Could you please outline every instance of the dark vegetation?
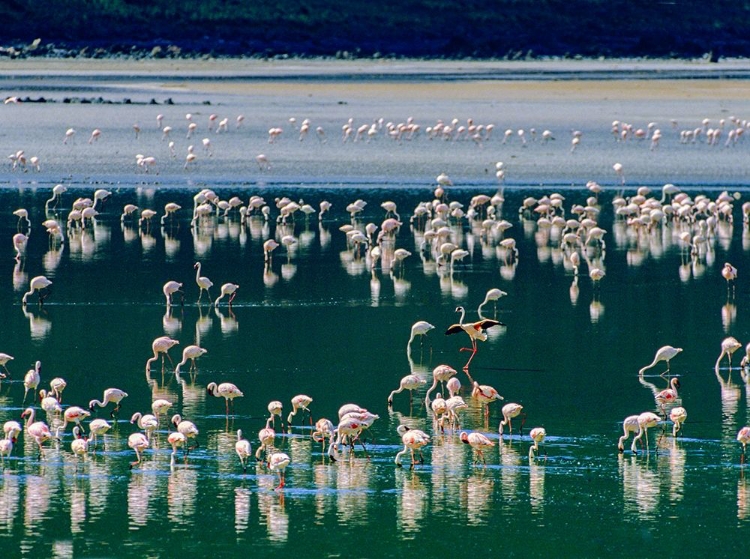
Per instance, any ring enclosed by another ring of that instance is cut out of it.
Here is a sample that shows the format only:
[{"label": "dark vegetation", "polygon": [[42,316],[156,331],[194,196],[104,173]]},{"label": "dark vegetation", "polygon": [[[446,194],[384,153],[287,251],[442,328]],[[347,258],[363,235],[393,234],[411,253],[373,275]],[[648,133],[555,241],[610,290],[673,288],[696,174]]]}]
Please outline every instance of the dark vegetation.
[{"label": "dark vegetation", "polygon": [[468,58],[625,57],[691,58],[703,56],[749,57],[750,53],[750,0],[652,0],[384,0],[43,0],[6,0],[0,34],[3,56],[136,56],[163,57],[230,56],[267,57],[294,56]]}]

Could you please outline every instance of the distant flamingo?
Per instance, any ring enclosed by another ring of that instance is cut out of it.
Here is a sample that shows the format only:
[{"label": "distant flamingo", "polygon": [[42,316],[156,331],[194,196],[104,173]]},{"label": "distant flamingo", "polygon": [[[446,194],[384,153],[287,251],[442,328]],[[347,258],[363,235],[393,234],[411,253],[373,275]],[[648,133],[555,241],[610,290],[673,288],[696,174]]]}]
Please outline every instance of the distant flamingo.
[{"label": "distant flamingo", "polygon": [[12,376],[11,375],[10,372],[7,368],[7,366],[6,366],[8,362],[14,359],[14,357],[8,354],[4,353],[0,353],[0,364],[6,372],[8,377]]},{"label": "distant flamingo", "polygon": [[723,278],[727,281],[727,294],[729,297],[730,286],[732,291],[732,295],[734,295],[736,281],[738,273],[737,269],[731,264],[727,262],[722,269],[721,274]]},{"label": "distant flamingo", "polygon": [[35,291],[39,292],[39,306],[43,305],[44,299],[48,296],[47,294],[43,295],[42,291],[52,285],[52,281],[48,280],[45,276],[35,276],[30,282],[30,286],[29,291],[24,294],[22,300],[22,305],[26,305],[28,297],[32,295]]},{"label": "distant flamingo", "polygon": [[[623,453],[624,449],[624,441],[629,438],[630,433],[638,433],[640,430],[639,415],[631,415],[625,418],[623,422],[623,436],[620,437],[618,441],[618,450]],[[636,452],[635,447],[635,439],[630,449],[634,452]]]},{"label": "distant flamingo", "polygon": [[198,302],[199,304],[204,290],[208,293],[209,302],[211,300],[210,291],[210,287],[213,287],[213,282],[206,277],[200,275],[201,271],[201,262],[196,262],[194,266],[196,270],[196,282],[199,288],[199,295]]},{"label": "distant flamingo", "polygon": [[669,373],[669,368],[670,360],[684,350],[681,348],[677,348],[667,345],[658,349],[653,361],[639,370],[639,375],[643,375],[644,371],[655,366],[659,361],[666,361],[667,365],[667,369],[666,372]]},{"label": "distant flamingo", "polygon": [[403,450],[396,454],[394,461],[397,466],[401,466],[400,459],[406,452],[411,452],[411,466],[412,468],[416,465],[415,452],[419,452],[420,459],[420,463],[424,463],[424,460],[421,449],[430,442],[430,436],[423,431],[416,429],[411,429],[404,425],[397,426],[397,433],[401,436],[404,446]]},{"label": "distant flamingo", "polygon": [[45,210],[48,210],[49,204],[54,201],[55,203],[53,208],[56,208],[60,200],[63,193],[67,191],[67,187],[61,184],[58,184],[53,187],[53,194],[51,198],[45,202]]},{"label": "distant flamingo", "polygon": [[225,400],[227,416],[229,413],[230,399],[232,402],[232,407],[234,398],[243,397],[244,395],[241,390],[238,389],[236,385],[226,382],[218,385],[214,382],[210,382],[207,387],[207,392],[216,397],[223,397]]},{"label": "distant flamingo", "polygon": [[476,452],[477,456],[482,460],[482,463],[486,465],[486,461],[484,456],[483,451],[496,445],[490,439],[481,433],[475,432],[469,433],[461,432],[460,439],[463,443],[470,445]]},{"label": "distant flamingo", "polygon": [[750,426],[746,426],[741,428],[736,436],[736,440],[741,443],[743,448],[741,458],[741,464],[743,464],[745,460],[746,446],[750,441]]},{"label": "distant flamingo", "polygon": [[242,438],[242,431],[238,429],[237,434],[237,441],[235,444],[235,450],[240,460],[244,473],[248,472],[247,471],[247,462],[248,458],[252,455],[251,443],[247,440]]},{"label": "distant flamingo", "polygon": [[481,303],[477,309],[477,312],[480,318],[483,318],[482,311],[482,307],[491,301],[495,301],[495,313],[497,310],[497,301],[502,297],[507,295],[507,293],[497,288],[492,288],[487,291],[484,301]]},{"label": "distant flamingo", "polygon": [[121,406],[120,401],[129,395],[127,393],[117,388],[109,388],[104,391],[102,401],[99,401],[93,398],[89,403],[89,407],[90,411],[93,411],[95,406],[106,407],[110,402],[115,404],[115,407],[109,416],[114,417],[119,411]]},{"label": "distant flamingo", "polygon": [[471,323],[464,323],[465,313],[464,307],[458,306],[455,311],[460,312],[461,315],[458,323],[451,326],[446,330],[446,336],[464,331],[469,336],[472,346],[471,348],[461,348],[461,351],[472,351],[471,355],[468,361],[464,366],[464,370],[467,374],[472,382],[474,381],[468,373],[469,365],[477,351],[477,340],[486,342],[487,338],[486,329],[495,326],[504,324],[492,319],[484,319]]},{"label": "distant flamingo", "polygon": [[131,424],[135,423],[139,429],[143,430],[150,442],[153,433],[158,429],[159,423],[158,418],[152,414],[142,414],[141,412],[137,412],[132,415],[130,422]]}]

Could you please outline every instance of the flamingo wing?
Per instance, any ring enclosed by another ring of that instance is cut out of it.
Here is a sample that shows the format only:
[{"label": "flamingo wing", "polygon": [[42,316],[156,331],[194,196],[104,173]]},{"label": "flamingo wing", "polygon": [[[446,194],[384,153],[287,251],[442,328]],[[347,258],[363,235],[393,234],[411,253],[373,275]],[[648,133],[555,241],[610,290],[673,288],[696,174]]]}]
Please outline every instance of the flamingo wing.
[{"label": "flamingo wing", "polygon": [[451,326],[446,330],[445,335],[449,335],[461,332],[465,331],[464,330],[461,324],[455,324]]}]

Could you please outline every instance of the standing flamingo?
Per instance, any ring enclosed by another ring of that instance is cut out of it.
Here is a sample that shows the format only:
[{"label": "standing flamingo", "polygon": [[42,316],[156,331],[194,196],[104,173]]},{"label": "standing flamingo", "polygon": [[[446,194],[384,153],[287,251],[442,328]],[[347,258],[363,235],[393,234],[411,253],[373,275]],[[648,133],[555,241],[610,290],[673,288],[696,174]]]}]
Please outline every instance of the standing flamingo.
[{"label": "standing flamingo", "polygon": [[198,358],[207,353],[207,350],[197,345],[189,345],[184,348],[181,361],[175,366],[175,373],[179,375],[181,366],[185,365],[189,359],[191,361],[190,372],[195,371],[197,367],[195,362]]},{"label": "standing flamingo", "polygon": [[722,269],[721,274],[723,278],[727,281],[727,296],[729,297],[730,288],[731,286],[732,296],[734,296],[735,290],[735,286],[738,273],[737,269],[731,264],[727,261]]},{"label": "standing flamingo", "polygon": [[225,400],[227,416],[229,413],[229,407],[230,399],[232,402],[232,407],[234,398],[239,397],[243,397],[244,395],[241,390],[239,390],[237,386],[231,383],[226,382],[218,385],[214,382],[210,382],[207,387],[207,392],[216,397],[223,397]]},{"label": "standing flamingo", "polygon": [[42,294],[42,291],[52,285],[52,281],[48,280],[45,276],[37,276],[31,279],[29,291],[24,294],[22,298],[22,305],[26,305],[28,297],[32,295],[35,291],[39,292],[39,306],[43,305],[44,300],[49,294]]},{"label": "standing flamingo", "polygon": [[499,400],[504,400],[504,398],[492,387],[488,385],[481,385],[475,381],[473,383],[472,397],[476,398],[483,406],[485,411],[485,418],[488,419],[489,415],[489,404],[494,401]]},{"label": "standing flamingo", "polygon": [[484,301],[481,303],[477,309],[477,312],[480,318],[484,318],[482,314],[482,307],[489,302],[493,301],[495,305],[495,312],[497,312],[497,301],[502,297],[507,295],[507,293],[497,288],[492,288],[487,291]]},{"label": "standing flamingo", "polygon": [[[543,442],[546,436],[546,430],[542,427],[535,427],[530,432],[530,436],[534,444],[530,447],[529,454],[529,458],[533,459],[539,450],[539,444]],[[546,455],[546,449],[545,451],[545,457]]]},{"label": "standing flamingo", "polygon": [[44,455],[42,444],[53,437],[48,426],[43,421],[35,421],[35,412],[34,408],[29,407],[22,413],[21,418],[26,418],[28,415],[25,426],[27,434],[33,437],[39,448],[41,456]]},{"label": "standing flamingo", "polygon": [[131,469],[142,461],[142,453],[149,448],[150,444],[148,438],[143,433],[137,432],[130,435],[128,439],[128,446],[135,451],[137,460],[129,464]]},{"label": "standing flamingo", "polygon": [[259,431],[258,438],[261,444],[256,451],[255,456],[257,461],[262,461],[261,455],[265,449],[265,451],[268,456],[268,449],[273,447],[275,436],[275,430],[270,426],[273,418],[269,417],[264,428]]},{"label": "standing flamingo", "polygon": [[429,331],[435,328],[433,325],[425,321],[420,320],[414,323],[411,328],[410,338],[407,344],[407,353],[409,353],[411,344],[414,339],[418,336],[422,336],[426,335]]},{"label": "standing flamingo", "polygon": [[486,466],[486,462],[483,451],[496,445],[487,437],[481,433],[475,432],[469,433],[461,432],[460,439],[463,443],[470,445],[475,450],[477,455]]},{"label": "standing flamingo", "polygon": [[158,429],[159,423],[158,418],[152,414],[142,414],[141,412],[137,412],[132,415],[130,422],[131,424],[135,423],[139,429],[143,430],[150,441],[154,432]]},{"label": "standing flamingo", "polygon": [[665,345],[657,350],[656,354],[652,362],[639,370],[639,375],[643,375],[644,371],[655,366],[659,362],[664,360],[667,364],[667,368],[666,373],[669,373],[670,360],[684,350],[681,348],[677,348],[667,345]]},{"label": "standing flamingo", "polygon": [[52,197],[46,201],[45,206],[45,211],[47,211],[50,203],[54,201],[55,203],[53,208],[56,208],[58,203],[60,200],[63,193],[67,191],[67,187],[61,184],[56,184],[53,188],[52,193]]},{"label": "standing flamingo", "polygon": [[174,365],[172,360],[168,353],[169,349],[179,344],[179,341],[172,339],[168,336],[162,336],[155,339],[152,343],[153,357],[147,360],[146,365],[146,373],[150,373],[150,364],[158,359],[160,354],[162,354],[162,372],[164,369],[164,356],[168,357],[171,364]]},{"label": "standing flamingo", "polygon": [[82,435],[79,427],[75,426],[73,429],[74,440],[71,443],[71,451],[77,456],[81,456],[85,455],[88,451],[89,443],[92,439],[87,439]]},{"label": "standing flamingo", "polygon": [[442,364],[437,366],[433,370],[433,383],[427,391],[425,398],[425,405],[429,408],[430,404],[430,400],[429,400],[431,392],[436,388],[438,383],[445,383],[450,381],[457,374],[456,370],[448,365]]},{"label": "standing flamingo", "polygon": [[226,283],[221,286],[221,293],[214,302],[214,306],[218,306],[220,300],[225,296],[229,296],[228,304],[230,308],[232,306],[232,302],[236,296],[236,292],[239,287],[239,284],[230,283]]},{"label": "standing flamingo", "polygon": [[199,294],[198,303],[200,303],[203,291],[205,290],[207,294],[210,302],[211,298],[210,293],[210,289],[213,285],[212,281],[206,277],[200,275],[201,271],[201,262],[196,262],[194,266],[196,270],[196,282],[199,288]]},{"label": "standing flamingo", "polygon": [[329,419],[325,418],[317,419],[312,435],[312,439],[316,442],[321,442],[324,450],[326,438],[330,439],[332,438],[335,427]]},{"label": "standing flamingo", "polygon": [[[629,438],[630,433],[636,433],[640,432],[639,415],[631,415],[625,418],[623,422],[623,436],[620,437],[618,441],[618,449],[620,452],[624,452],[624,441]],[[635,440],[633,443],[631,450],[635,453]]]},{"label": "standing flamingo", "polygon": [[644,434],[646,438],[646,449],[649,450],[648,429],[656,426],[661,421],[660,417],[652,412],[644,412],[638,416],[639,430],[638,434],[634,438],[631,448],[635,453],[636,440],[637,442]]},{"label": "standing flamingo", "polygon": [[715,369],[718,369],[721,361],[725,354],[727,356],[729,364],[729,369],[731,369],[732,354],[743,345],[735,338],[730,336],[724,339],[721,344],[721,352],[715,364]]},{"label": "standing flamingo", "polygon": [[279,484],[276,488],[276,490],[283,488],[285,485],[285,470],[291,461],[290,457],[285,453],[281,452],[274,452],[270,457],[268,461],[268,468],[272,471],[278,471],[279,475]]},{"label": "standing flamingo", "polygon": [[166,306],[169,307],[173,304],[173,295],[178,292],[181,293],[182,297],[181,304],[184,300],[184,294],[181,290],[183,286],[183,284],[174,280],[170,280],[165,283],[163,287],[163,292],[165,296],[166,300]]},{"label": "standing flamingo", "polygon": [[[516,403],[508,403],[502,407],[503,420],[500,421],[498,431],[501,438],[502,438],[505,424],[508,425],[510,434],[512,435],[512,418],[519,416],[522,412],[523,406]],[[525,420],[525,415],[524,413],[522,420],[521,428],[519,430],[519,435],[522,435],[522,431]]]},{"label": "standing flamingo", "polygon": [[[187,420],[183,420],[179,414],[174,414],[171,419],[171,423],[176,427],[177,431],[185,435],[188,439],[195,438],[196,440],[196,448],[198,444],[197,438],[199,431],[193,422]],[[194,447],[188,447],[188,451]]]},{"label": "standing flamingo", "polygon": [[412,402],[412,392],[427,383],[421,376],[415,374],[411,374],[403,377],[400,381],[400,385],[398,389],[394,390],[389,394],[387,402],[389,406],[392,406],[394,394],[400,393],[404,390],[408,390],[410,397],[410,405]]},{"label": "standing flamingo", "polygon": [[93,442],[94,449],[96,446],[97,437],[101,435],[102,436],[112,427],[106,420],[97,418],[91,421],[89,425],[90,437]]},{"label": "standing flamingo", "polygon": [[294,396],[291,401],[293,410],[289,414],[287,418],[287,423],[290,429],[292,423],[292,419],[300,408],[303,412],[307,412],[310,420],[310,424],[312,427],[312,416],[308,406],[312,403],[313,399],[307,395],[302,394]]},{"label": "standing flamingo", "polygon": [[34,368],[29,370],[25,375],[23,380],[24,388],[24,395],[23,402],[25,402],[26,397],[29,390],[35,392],[40,382],[41,361],[36,361]]},{"label": "standing flamingo", "polygon": [[237,434],[237,441],[235,444],[235,450],[240,460],[244,473],[248,472],[247,471],[247,462],[248,458],[252,455],[251,443],[247,440],[242,438],[242,431],[238,429]]},{"label": "standing flamingo", "polygon": [[8,362],[14,359],[14,357],[8,354],[4,353],[0,353],[0,364],[6,372],[8,377],[12,376],[11,375],[10,372],[7,368],[7,366],[6,366]]},{"label": "standing flamingo", "polygon": [[673,423],[673,436],[677,437],[677,433],[681,430],[682,423],[687,419],[687,412],[684,407],[679,406],[673,408],[670,412],[670,419]]},{"label": "standing flamingo", "polygon": [[117,388],[109,388],[104,391],[102,401],[99,401],[93,398],[89,403],[89,407],[90,411],[93,411],[95,406],[106,407],[110,402],[115,404],[115,407],[109,416],[114,417],[119,411],[121,406],[120,401],[129,395],[127,393]]},{"label": "standing flamingo", "polygon": [[736,436],[736,440],[741,443],[743,448],[741,458],[741,464],[743,464],[745,460],[746,445],[750,442],[750,426],[746,426],[741,428]]},{"label": "standing flamingo", "polygon": [[461,348],[461,351],[472,351],[471,355],[468,361],[463,368],[470,380],[474,382],[468,372],[469,365],[477,351],[477,340],[482,341],[487,341],[487,335],[485,330],[491,327],[505,324],[492,319],[482,319],[473,323],[464,323],[465,313],[464,307],[458,306],[455,311],[462,314],[461,315],[458,323],[451,326],[446,330],[446,336],[464,331],[469,336],[472,346],[471,348]]},{"label": "standing flamingo", "polygon": [[65,430],[67,423],[74,423],[83,430],[81,423],[81,421],[91,416],[90,412],[78,406],[71,406],[63,411],[63,424],[56,427],[56,436],[59,437]]},{"label": "standing flamingo", "polygon": [[403,450],[396,454],[394,461],[397,466],[401,466],[400,459],[406,452],[410,451],[411,455],[411,466],[412,468],[416,465],[415,452],[419,452],[420,459],[420,463],[424,463],[424,459],[421,449],[430,442],[430,436],[423,431],[416,429],[411,429],[404,425],[397,426],[397,433],[401,435],[404,446]]},{"label": "standing flamingo", "polygon": [[680,386],[679,378],[673,377],[670,382],[671,388],[664,389],[655,395],[655,399],[657,403],[661,408],[666,420],[666,412],[665,407],[669,404],[674,404],[678,398],[678,389]]}]

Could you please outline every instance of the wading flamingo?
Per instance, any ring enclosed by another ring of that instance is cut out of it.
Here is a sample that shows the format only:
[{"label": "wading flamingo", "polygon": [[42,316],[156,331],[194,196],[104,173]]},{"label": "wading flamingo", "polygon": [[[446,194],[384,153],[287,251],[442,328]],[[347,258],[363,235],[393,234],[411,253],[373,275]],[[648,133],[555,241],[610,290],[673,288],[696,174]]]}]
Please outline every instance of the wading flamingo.
[{"label": "wading flamingo", "polygon": [[472,396],[478,400],[483,405],[485,412],[485,418],[488,419],[489,415],[489,404],[494,401],[499,400],[504,400],[504,398],[492,387],[488,385],[481,385],[475,381],[473,383]]},{"label": "wading flamingo", "polygon": [[687,412],[684,407],[679,406],[673,408],[670,412],[670,419],[673,423],[673,436],[677,436],[677,434],[681,429],[682,423],[684,423],[687,418]]},{"label": "wading flamingo", "polygon": [[270,426],[272,419],[269,417],[264,428],[259,431],[258,438],[261,444],[256,451],[255,456],[257,461],[262,461],[261,455],[265,450],[266,456],[270,448],[273,448],[273,444],[275,439],[275,430]]},{"label": "wading flamingo", "polygon": [[486,341],[487,337],[486,330],[491,327],[499,325],[504,326],[504,324],[492,319],[484,319],[471,323],[464,323],[465,313],[464,307],[458,306],[455,311],[462,313],[458,323],[451,326],[446,330],[446,335],[456,334],[454,333],[464,332],[468,335],[472,345],[472,348],[461,348],[461,351],[471,351],[471,356],[463,368],[470,380],[474,381],[468,373],[469,365],[477,351],[477,341]]},{"label": "wading flamingo", "polygon": [[173,302],[173,295],[178,292],[182,295],[181,304],[184,302],[184,294],[181,290],[183,286],[183,284],[174,280],[170,280],[165,283],[163,287],[163,292],[166,299],[166,303],[167,307],[171,306]]},{"label": "wading flamingo", "polygon": [[[505,424],[507,424],[511,435],[512,435],[512,419],[522,414],[523,406],[517,403],[508,403],[502,407],[503,420],[500,421],[498,431],[501,438],[502,438]],[[523,414],[521,426],[519,430],[519,435],[522,435],[522,431],[525,420],[525,414]]]},{"label": "wading flamingo", "polygon": [[198,443],[197,438],[199,431],[193,422],[187,420],[183,420],[179,414],[174,414],[171,419],[171,423],[176,427],[177,431],[185,435],[189,439],[196,439],[195,447],[188,447],[188,451],[194,448],[198,447]]},{"label": "wading flamingo", "polygon": [[242,438],[242,431],[238,429],[237,434],[237,441],[235,444],[235,450],[238,456],[240,461],[243,468],[243,472],[246,473],[247,471],[247,462],[248,458],[252,455],[251,443],[247,440]]},{"label": "wading flamingo", "polygon": [[643,436],[645,435],[646,441],[646,449],[649,450],[648,429],[655,427],[661,421],[660,417],[652,412],[644,412],[638,416],[639,430],[633,441],[631,448],[632,452],[636,452],[635,446],[637,441]]},{"label": "wading flamingo", "polygon": [[667,364],[667,368],[665,372],[668,374],[670,370],[670,360],[684,350],[681,348],[677,348],[667,345],[665,345],[657,350],[656,354],[652,362],[639,370],[639,375],[643,375],[644,371],[655,366],[659,362],[664,360]]},{"label": "wading flamingo", "polygon": [[[539,444],[545,440],[546,434],[546,430],[542,427],[535,427],[530,432],[530,436],[534,444],[529,448],[529,458],[533,459],[539,450]],[[545,458],[546,456],[546,449],[545,451]]]},{"label": "wading flamingo", "polygon": [[176,365],[175,370],[176,375],[180,373],[180,369],[190,359],[191,363],[189,371],[191,372],[195,371],[197,367],[195,362],[198,358],[207,353],[207,350],[197,345],[188,345],[183,349],[182,360]]},{"label": "wading flamingo", "polygon": [[[631,415],[625,418],[623,422],[623,435],[618,440],[618,448],[619,452],[624,452],[624,443],[629,437],[631,433],[638,433],[640,430],[639,415],[635,414],[636,415]],[[635,447],[635,440],[631,448],[632,452],[636,452]]]},{"label": "wading flamingo", "polygon": [[721,344],[721,352],[715,364],[715,369],[718,369],[722,359],[726,354],[729,364],[729,368],[731,371],[732,354],[743,345],[735,338],[730,336],[724,339]]},{"label": "wading flamingo", "polygon": [[29,407],[22,413],[21,418],[26,418],[26,433],[32,437],[38,445],[41,455],[44,455],[42,444],[53,437],[48,426],[43,421],[35,421],[35,412],[34,408]]},{"label": "wading flamingo", "polygon": [[391,392],[388,397],[387,402],[390,407],[393,403],[393,395],[405,390],[409,390],[410,402],[410,406],[412,402],[412,391],[416,390],[426,383],[426,380],[416,374],[405,375],[401,380],[399,388]]},{"label": "wading flamingo", "polygon": [[152,343],[153,357],[147,360],[146,365],[146,373],[150,373],[150,367],[151,363],[159,359],[159,354],[161,354],[162,364],[162,371],[163,373],[165,362],[165,355],[173,366],[174,364],[168,353],[169,349],[179,344],[179,341],[172,339],[168,336],[162,336],[155,339]]},{"label": "wading flamingo", "polygon": [[290,464],[291,460],[287,454],[282,452],[274,452],[269,458],[267,466],[272,471],[277,471],[279,475],[279,484],[276,488],[277,491],[285,486],[285,473],[286,467]]},{"label": "wading flamingo", "polygon": [[411,429],[404,425],[399,425],[396,432],[401,435],[404,448],[396,454],[394,461],[397,466],[401,466],[400,459],[407,452],[411,452],[411,466],[412,468],[416,465],[415,452],[419,452],[420,459],[420,463],[424,463],[424,459],[421,449],[430,442],[430,436],[423,431],[416,429]]},{"label": "wading flamingo", "polygon": [[137,460],[129,464],[131,469],[142,461],[142,452],[149,448],[150,443],[145,434],[138,432],[130,435],[128,439],[128,446],[135,451]]},{"label": "wading flamingo", "polygon": [[232,302],[236,296],[236,292],[239,287],[239,284],[230,283],[226,283],[221,286],[221,293],[214,302],[214,306],[218,306],[221,299],[225,296],[229,296],[228,304],[230,308],[232,306]]},{"label": "wading flamingo", "polygon": [[197,262],[193,265],[196,270],[196,282],[199,288],[199,294],[198,303],[200,303],[203,291],[205,290],[207,294],[210,302],[211,298],[210,293],[210,289],[213,285],[212,281],[206,277],[200,275],[201,271],[201,262]]},{"label": "wading flamingo", "polygon": [[469,433],[461,432],[460,439],[463,443],[470,445],[477,455],[482,461],[482,463],[486,465],[486,461],[484,456],[483,451],[496,445],[490,439],[481,433],[475,432]]},{"label": "wading flamingo", "polygon": [[227,416],[229,413],[230,399],[232,402],[232,408],[234,398],[244,396],[243,392],[235,385],[227,382],[219,384],[212,382],[207,385],[207,392],[216,397],[223,397],[225,400]]},{"label": "wading flamingo", "polygon": [[25,402],[26,397],[29,390],[31,390],[33,394],[36,390],[41,380],[40,376],[41,366],[41,361],[36,361],[34,368],[29,370],[25,375],[23,380],[24,388],[24,397],[22,402]]},{"label": "wading flamingo", "polygon": [[312,427],[312,418],[310,410],[309,411],[308,406],[312,403],[313,399],[307,395],[301,394],[292,398],[291,402],[292,404],[292,410],[289,414],[287,418],[287,423],[290,429],[292,423],[292,419],[296,414],[298,410],[302,410],[303,413],[307,412],[310,420],[310,424]]},{"label": "wading flamingo", "polygon": [[93,398],[89,403],[89,407],[90,411],[93,411],[95,406],[106,407],[110,402],[115,404],[115,407],[109,416],[114,417],[121,408],[120,402],[129,395],[125,392],[117,388],[109,388],[104,391],[102,401],[99,401]]},{"label": "wading flamingo", "polygon": [[[175,460],[178,448],[183,448],[187,443],[187,436],[178,431],[169,433],[167,440],[172,448],[172,452],[170,458],[170,466],[172,469],[175,465]],[[187,453],[184,455],[187,456]]]},{"label": "wading flamingo", "polygon": [[742,446],[741,464],[744,464],[745,458],[746,446],[750,440],[750,426],[745,426],[739,430],[736,439]]},{"label": "wading flamingo", "polygon": [[409,353],[411,344],[417,336],[422,336],[426,335],[429,331],[435,328],[433,325],[425,321],[420,320],[414,323],[411,328],[410,338],[407,344],[407,353]]},{"label": "wading flamingo", "polygon": [[44,294],[41,292],[53,284],[52,282],[44,276],[37,276],[31,279],[30,284],[29,291],[24,294],[22,298],[22,305],[26,305],[28,297],[32,295],[36,290],[38,293],[40,307],[49,294]]}]

